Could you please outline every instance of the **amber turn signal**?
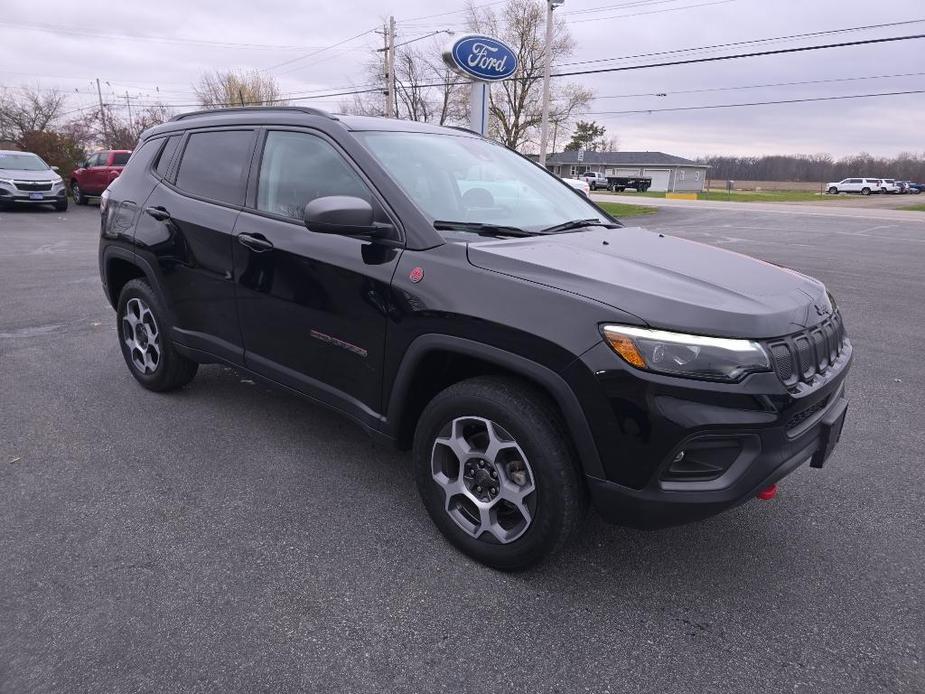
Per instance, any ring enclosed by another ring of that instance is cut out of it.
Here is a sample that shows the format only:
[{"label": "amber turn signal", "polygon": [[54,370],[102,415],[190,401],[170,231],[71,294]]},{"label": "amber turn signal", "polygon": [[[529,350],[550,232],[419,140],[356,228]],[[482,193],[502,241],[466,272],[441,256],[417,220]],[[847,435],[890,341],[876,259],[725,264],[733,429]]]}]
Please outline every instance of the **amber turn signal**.
[{"label": "amber turn signal", "polygon": [[630,337],[608,330],[605,328],[603,332],[605,338],[615,352],[631,365],[640,368],[646,368],[646,362],[634,343]]}]

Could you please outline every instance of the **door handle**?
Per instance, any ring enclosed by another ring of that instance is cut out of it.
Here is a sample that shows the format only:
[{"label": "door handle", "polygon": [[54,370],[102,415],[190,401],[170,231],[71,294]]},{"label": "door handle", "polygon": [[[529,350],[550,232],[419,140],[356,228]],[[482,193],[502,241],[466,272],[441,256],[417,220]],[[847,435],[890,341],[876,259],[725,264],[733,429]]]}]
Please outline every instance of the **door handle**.
[{"label": "door handle", "polygon": [[242,233],[237,236],[239,243],[256,252],[265,252],[273,249],[274,247],[272,243],[260,234],[255,234]]},{"label": "door handle", "polygon": [[161,221],[169,220],[171,217],[170,213],[164,208],[160,206],[151,206],[144,209],[145,212],[156,220]]}]

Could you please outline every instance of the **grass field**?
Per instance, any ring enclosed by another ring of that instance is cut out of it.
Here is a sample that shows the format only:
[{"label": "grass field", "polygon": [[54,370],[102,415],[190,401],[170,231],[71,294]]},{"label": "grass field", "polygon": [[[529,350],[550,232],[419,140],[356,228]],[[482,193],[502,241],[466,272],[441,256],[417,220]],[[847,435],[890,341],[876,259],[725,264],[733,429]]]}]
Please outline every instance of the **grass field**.
[{"label": "grass field", "polygon": [[610,214],[619,219],[629,217],[655,214],[659,209],[655,207],[630,204],[603,202],[597,204]]},{"label": "grass field", "polygon": [[922,205],[917,205],[905,207],[897,208],[903,210],[908,211],[912,211],[925,212],[925,204],[920,204]]}]

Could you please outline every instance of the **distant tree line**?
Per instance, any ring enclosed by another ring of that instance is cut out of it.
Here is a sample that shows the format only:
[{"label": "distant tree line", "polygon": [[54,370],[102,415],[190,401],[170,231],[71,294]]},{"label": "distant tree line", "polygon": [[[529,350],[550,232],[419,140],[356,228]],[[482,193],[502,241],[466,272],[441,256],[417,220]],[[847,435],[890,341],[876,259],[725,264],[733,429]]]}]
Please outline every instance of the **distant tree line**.
[{"label": "distant tree line", "polygon": [[712,167],[707,175],[714,180],[820,182],[837,181],[850,177],[880,177],[904,180],[925,181],[925,153],[910,153],[906,152],[892,158],[872,156],[866,152],[837,159],[828,154],[800,155],[781,155],[753,157],[711,156],[698,159],[700,163],[708,164]]}]

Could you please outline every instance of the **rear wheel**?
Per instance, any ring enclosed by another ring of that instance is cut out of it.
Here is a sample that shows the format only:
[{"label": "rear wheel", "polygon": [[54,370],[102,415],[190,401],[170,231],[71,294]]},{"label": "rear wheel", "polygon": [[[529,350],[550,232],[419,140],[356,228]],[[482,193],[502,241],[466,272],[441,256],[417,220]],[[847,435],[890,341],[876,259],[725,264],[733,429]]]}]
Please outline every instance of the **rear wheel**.
[{"label": "rear wheel", "polygon": [[501,570],[517,570],[531,566],[561,548],[579,527],[587,509],[586,495],[558,414],[542,393],[517,380],[499,377],[480,377],[457,383],[437,395],[424,409],[416,429],[413,454],[417,486],[430,517],[453,545],[478,561]]},{"label": "rear wheel", "polygon": [[871,189],[867,187],[866,187],[861,190],[862,195],[870,195],[871,193]]},{"label": "rear wheel", "polygon": [[123,355],[131,373],[141,385],[150,390],[159,392],[177,389],[189,383],[197,372],[198,364],[177,352],[165,330],[164,312],[156,296],[144,280],[132,280],[126,284],[121,293],[118,305],[117,331]]},{"label": "rear wheel", "polygon": [[87,205],[87,199],[76,180],[71,183],[71,191],[75,204],[80,205]]}]

